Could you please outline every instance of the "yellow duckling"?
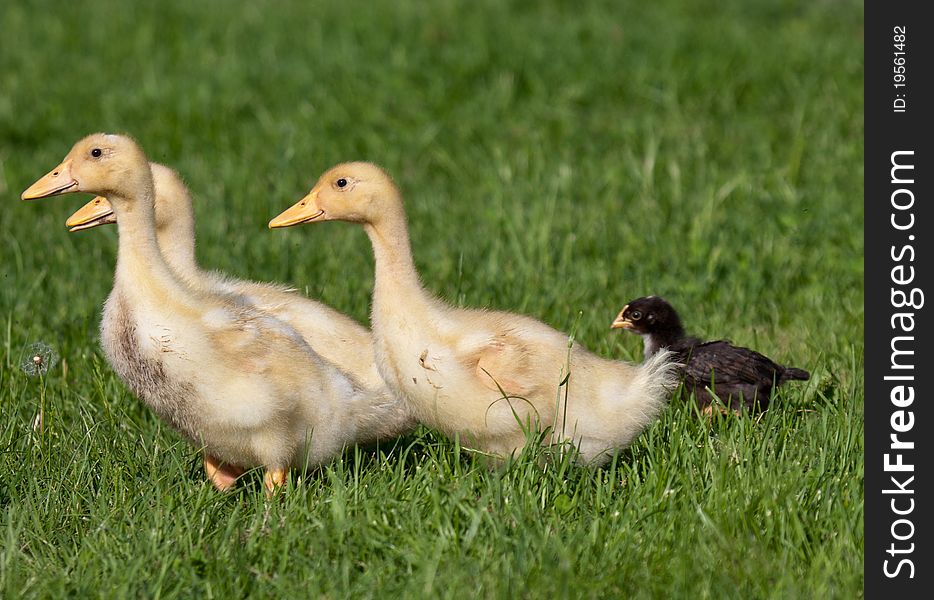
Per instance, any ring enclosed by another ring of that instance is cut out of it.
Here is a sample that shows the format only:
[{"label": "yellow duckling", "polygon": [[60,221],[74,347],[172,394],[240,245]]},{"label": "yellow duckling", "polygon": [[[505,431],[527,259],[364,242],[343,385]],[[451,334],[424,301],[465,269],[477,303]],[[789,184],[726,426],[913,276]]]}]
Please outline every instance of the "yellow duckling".
[{"label": "yellow duckling", "polygon": [[89,192],[107,197],[117,220],[119,243],[114,285],[104,309],[100,335],[105,353],[117,374],[143,402],[206,454],[205,465],[210,479],[220,490],[231,487],[243,468],[264,467],[266,489],[273,490],[285,482],[288,468],[322,463],[380,427],[382,404],[395,403],[395,398],[373,393],[314,352],[294,328],[234,295],[211,293],[188,285],[168,267],[157,245],[154,208],[155,192],[150,164],[140,147],[127,136],[94,134],[78,142],[58,166],[22,193],[24,201],[75,192]]},{"label": "yellow duckling", "polygon": [[360,223],[370,238],[376,259],[372,320],[378,369],[391,388],[406,399],[418,420],[449,435],[459,435],[466,446],[502,456],[511,454],[525,445],[528,430],[549,430],[552,444],[574,444],[583,460],[598,464],[632,441],[661,411],[676,380],[667,352],[660,352],[641,365],[603,359],[576,345],[569,350],[568,336],[532,318],[509,313],[455,308],[430,295],[421,285],[412,257],[402,198],[389,176],[376,165],[356,162],[338,165],[322,175],[308,195],[270,222],[271,229],[334,219]]},{"label": "yellow duckling", "polygon": [[[274,284],[239,280],[218,272],[205,271],[196,262],[194,214],[190,192],[176,171],[159,163],[150,163],[155,189],[155,219],[157,243],[164,258],[171,269],[191,286],[206,291],[223,292],[244,296],[248,302],[288,323],[297,330],[317,353],[354,377],[364,386],[375,391],[387,389],[375,365],[372,333],[351,318],[322,303],[309,299],[286,287]],[[97,196],[70,216],[65,225],[73,232],[117,222],[112,208],[105,197]],[[393,437],[414,429],[415,423],[400,403],[398,413],[385,415],[385,432],[382,437]]]}]

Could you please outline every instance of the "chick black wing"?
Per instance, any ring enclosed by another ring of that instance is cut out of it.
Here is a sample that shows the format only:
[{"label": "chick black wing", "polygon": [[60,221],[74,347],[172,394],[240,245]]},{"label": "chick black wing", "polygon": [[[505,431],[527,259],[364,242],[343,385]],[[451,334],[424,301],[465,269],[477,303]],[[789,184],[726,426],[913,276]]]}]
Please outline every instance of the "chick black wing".
[{"label": "chick black wing", "polygon": [[718,340],[695,345],[690,352],[686,368],[691,375],[700,379],[713,377],[717,384],[747,383],[752,384],[772,384],[774,380],[779,379],[784,369],[762,354],[747,348],[734,346],[725,340]]},{"label": "chick black wing", "polygon": [[720,399],[733,410],[743,404],[752,409],[757,401],[762,409],[766,408],[775,381],[780,381],[784,368],[752,349],[734,346],[724,339],[696,344],[676,350],[683,364],[684,384],[688,391],[694,393],[699,403],[704,407],[713,400],[709,390],[713,390]]}]

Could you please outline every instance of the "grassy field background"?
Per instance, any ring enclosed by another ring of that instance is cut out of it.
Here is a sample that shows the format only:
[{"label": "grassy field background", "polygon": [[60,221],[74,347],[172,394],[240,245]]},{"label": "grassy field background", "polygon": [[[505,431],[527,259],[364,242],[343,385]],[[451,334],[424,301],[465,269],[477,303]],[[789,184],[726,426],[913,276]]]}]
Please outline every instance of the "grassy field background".
[{"label": "grassy field background", "polygon": [[[0,415],[0,597],[587,597],[860,597],[863,565],[862,6],[853,1],[660,2],[436,2],[427,7],[415,2],[125,2],[99,1],[0,3]],[[523,456],[508,470],[494,471],[426,429],[379,450],[358,450],[307,477],[280,502],[266,503],[256,477],[231,496],[217,494],[203,481],[198,454],[142,407],[111,372],[98,345],[99,311],[111,283],[116,247],[115,229],[68,234],[62,223],[86,198],[70,197],[23,204],[18,193],[59,161],[78,138],[97,130],[131,133],[154,159],[179,169],[195,194],[201,263],[239,276],[289,282],[365,323],[372,280],[371,250],[363,232],[344,223],[269,232],[265,222],[304,194],[324,168],[348,159],[375,160],[394,174],[406,197],[416,260],[428,288],[458,304],[519,311],[541,318],[601,355],[641,361],[641,340],[607,329],[624,300],[655,292],[671,299],[696,334],[729,338],[814,373],[808,384],[789,385],[762,418],[699,420],[678,403],[604,469],[580,469]],[[50,344],[61,358],[42,381],[21,372],[23,353],[36,340]],[[49,410],[44,436],[33,435],[31,425],[42,390]]]}]

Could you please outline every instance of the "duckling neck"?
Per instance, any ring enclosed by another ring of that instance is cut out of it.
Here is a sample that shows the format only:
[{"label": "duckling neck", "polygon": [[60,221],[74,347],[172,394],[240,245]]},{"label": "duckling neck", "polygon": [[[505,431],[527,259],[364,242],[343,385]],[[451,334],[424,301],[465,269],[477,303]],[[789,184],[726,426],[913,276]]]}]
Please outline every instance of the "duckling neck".
[{"label": "duckling neck", "polygon": [[364,228],[372,243],[375,259],[374,312],[384,301],[405,306],[408,311],[429,305],[429,298],[422,288],[411,252],[410,240],[404,215],[390,215],[378,224],[366,224]]},{"label": "duckling neck", "polygon": [[162,255],[171,269],[186,279],[196,279],[202,273],[196,260],[195,249],[195,236],[193,216],[185,214],[185,218],[178,217],[170,224],[159,229],[156,233],[157,243]]},{"label": "duckling neck", "polygon": [[116,278],[118,282],[123,282],[132,289],[141,291],[147,289],[181,293],[180,285],[170,271],[159,249],[156,236],[152,197],[147,198],[139,198],[132,201],[116,196],[108,197],[116,215],[119,236]]}]

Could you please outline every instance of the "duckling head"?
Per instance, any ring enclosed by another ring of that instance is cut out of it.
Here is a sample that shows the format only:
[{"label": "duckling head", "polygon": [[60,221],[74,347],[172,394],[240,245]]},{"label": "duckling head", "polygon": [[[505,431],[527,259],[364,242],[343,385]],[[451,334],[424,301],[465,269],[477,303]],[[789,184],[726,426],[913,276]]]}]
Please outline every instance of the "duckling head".
[{"label": "duckling head", "polygon": [[[157,235],[170,230],[178,213],[185,213],[188,217],[187,222],[193,222],[193,217],[189,192],[177,172],[166,166],[154,162],[150,164],[155,190],[155,200],[154,204]],[[103,225],[116,223],[116,217],[109,201],[103,196],[97,196],[70,216],[65,223],[71,233]]]},{"label": "duckling head", "polygon": [[24,191],[20,197],[24,200],[39,199],[68,193],[87,192],[110,197],[131,198],[144,186],[151,190],[152,182],[146,157],[136,142],[127,136],[98,133],[88,136],[76,143],[60,164]]},{"label": "duckling head", "polygon": [[401,208],[401,197],[390,176],[378,166],[363,162],[352,162],[338,165],[325,172],[318,180],[310,192],[300,201],[270,221],[269,228],[277,228],[328,220],[339,220],[372,225],[377,225],[386,213],[397,211]]}]

